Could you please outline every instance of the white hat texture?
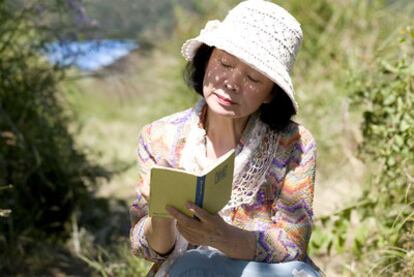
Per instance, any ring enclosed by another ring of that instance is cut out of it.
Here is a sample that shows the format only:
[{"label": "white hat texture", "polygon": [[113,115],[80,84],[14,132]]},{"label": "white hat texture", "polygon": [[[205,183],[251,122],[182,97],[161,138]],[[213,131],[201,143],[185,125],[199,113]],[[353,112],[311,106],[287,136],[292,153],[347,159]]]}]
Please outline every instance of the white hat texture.
[{"label": "white hat texture", "polygon": [[284,90],[291,100],[296,111],[298,107],[297,103],[294,98],[294,90],[290,74],[293,68],[295,57],[300,47],[303,35],[299,22],[287,11],[281,7],[271,2],[263,0],[248,0],[240,3],[229,12],[223,21],[215,20],[209,21],[197,37],[187,40],[183,45],[181,49],[181,53],[187,61],[192,61],[198,48],[203,44],[221,49],[233,55],[260,72],[275,82],[278,86]]}]

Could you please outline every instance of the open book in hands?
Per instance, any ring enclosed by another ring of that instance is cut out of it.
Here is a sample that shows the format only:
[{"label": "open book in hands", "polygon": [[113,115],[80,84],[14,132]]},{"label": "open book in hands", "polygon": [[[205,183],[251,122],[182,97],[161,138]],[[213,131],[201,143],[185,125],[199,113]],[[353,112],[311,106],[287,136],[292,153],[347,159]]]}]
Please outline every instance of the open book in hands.
[{"label": "open book in hands", "polygon": [[160,166],[156,166],[152,167],[150,177],[149,216],[153,217],[157,216],[166,217],[171,217],[165,208],[169,204],[188,216],[193,216],[186,207],[187,202],[191,202],[213,214],[221,210],[230,200],[232,187],[234,166],[235,153],[233,149],[219,158],[214,164],[198,175],[187,172],[183,170]]}]

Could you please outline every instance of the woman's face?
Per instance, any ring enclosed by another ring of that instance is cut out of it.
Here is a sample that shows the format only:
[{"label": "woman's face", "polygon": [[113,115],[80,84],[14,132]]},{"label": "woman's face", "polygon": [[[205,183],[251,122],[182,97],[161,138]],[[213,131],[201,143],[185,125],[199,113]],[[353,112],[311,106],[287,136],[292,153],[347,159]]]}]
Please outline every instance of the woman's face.
[{"label": "woman's face", "polygon": [[220,115],[232,118],[243,118],[248,116],[258,110],[262,103],[270,102],[272,98],[271,92],[274,84],[271,80],[259,72],[244,63],[237,58],[222,50],[215,48],[209,60],[203,82],[203,93],[206,101],[210,109],[214,112]]}]

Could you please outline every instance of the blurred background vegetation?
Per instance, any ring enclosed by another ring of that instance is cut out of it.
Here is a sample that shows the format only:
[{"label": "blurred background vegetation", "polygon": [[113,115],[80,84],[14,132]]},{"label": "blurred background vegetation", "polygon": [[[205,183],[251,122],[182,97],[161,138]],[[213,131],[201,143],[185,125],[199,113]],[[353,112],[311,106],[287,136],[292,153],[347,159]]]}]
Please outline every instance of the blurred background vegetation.
[{"label": "blurred background vegetation", "polygon": [[[125,0],[72,0],[24,1],[0,0],[0,275],[64,275],[143,276],[150,264],[130,255],[128,241],[128,205],[135,196],[134,185],[137,174],[135,151],[137,135],[143,125],[162,116],[190,107],[198,98],[183,84],[182,73],[185,64],[180,55],[180,46],[187,39],[197,34],[207,20],[224,17],[227,11],[240,1],[161,0],[157,1]],[[302,24],[305,40],[298,58],[293,77],[300,107],[297,120],[311,130],[318,143],[318,169],[314,203],[315,226],[309,250],[316,263],[330,276],[414,276],[414,53],[414,6],[412,1],[350,0],[303,0],[299,1],[274,1],[288,9]],[[83,41],[93,39],[131,39],[138,42],[140,48],[110,65],[92,72],[85,72],[75,68],[50,64],[44,55],[47,44],[56,41]]]}]

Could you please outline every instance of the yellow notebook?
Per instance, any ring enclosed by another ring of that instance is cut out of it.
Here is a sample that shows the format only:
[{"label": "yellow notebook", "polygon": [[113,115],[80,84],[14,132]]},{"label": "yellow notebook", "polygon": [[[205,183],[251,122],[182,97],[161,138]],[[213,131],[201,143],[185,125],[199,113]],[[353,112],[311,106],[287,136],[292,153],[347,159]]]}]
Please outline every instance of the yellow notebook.
[{"label": "yellow notebook", "polygon": [[183,170],[159,166],[155,166],[151,169],[150,178],[149,216],[171,217],[165,208],[168,205],[172,206],[187,215],[192,217],[192,215],[185,206],[189,201],[201,207],[214,214],[221,210],[227,203],[230,199],[231,195],[233,177],[235,153],[232,150],[222,156],[209,168],[199,175],[192,174]]}]

